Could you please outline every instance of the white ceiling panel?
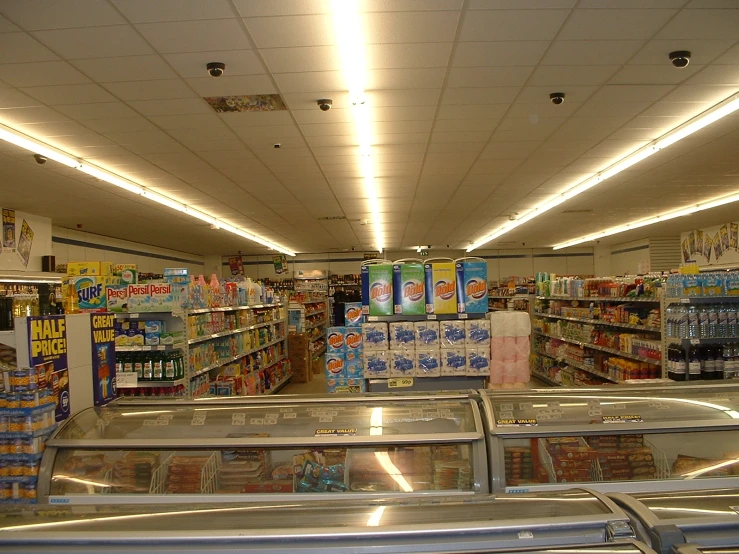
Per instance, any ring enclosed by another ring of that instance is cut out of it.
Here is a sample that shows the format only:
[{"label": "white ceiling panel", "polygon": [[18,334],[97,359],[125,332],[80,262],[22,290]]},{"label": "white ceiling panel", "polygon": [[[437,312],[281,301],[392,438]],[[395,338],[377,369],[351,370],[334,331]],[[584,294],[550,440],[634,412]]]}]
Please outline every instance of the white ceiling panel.
[{"label": "white ceiling panel", "polygon": [[619,70],[619,66],[609,65],[599,65],[597,66],[541,66],[536,69],[531,76],[527,84],[534,86],[552,86],[559,87],[558,91],[564,86],[595,86],[605,84]]},{"label": "white ceiling panel", "polygon": [[[51,106],[71,104],[107,102],[115,102],[116,98],[99,85],[93,84],[79,84],[77,85],[61,85],[42,87],[33,87],[20,89],[27,94]],[[0,94],[0,105],[2,102],[2,97]]]},{"label": "white ceiling panel", "polygon": [[35,0],[31,2],[18,1],[5,2],[2,7],[3,13],[17,24],[28,30],[71,28],[77,28],[89,26],[117,25],[127,23],[109,3],[96,0],[76,0],[72,3],[56,0]]},{"label": "white ceiling panel", "polygon": [[[440,95],[440,89],[430,89],[400,90],[375,90],[368,92],[369,103],[374,107],[402,107],[429,106],[436,106]],[[315,101],[313,106],[315,110]]]},{"label": "white ceiling panel", "polygon": [[[2,38],[2,47],[0,50],[0,64],[11,63],[15,64],[47,61],[52,60],[56,60],[59,58],[50,50],[33,37],[25,33],[5,33]],[[18,65],[15,70],[18,71]]]},{"label": "white ceiling panel", "polygon": [[[345,78],[341,71],[324,71],[321,72],[287,73],[275,75],[276,83],[280,90],[286,93],[311,92],[317,92],[327,90],[337,90],[343,87]],[[315,94],[313,95],[316,100],[319,96]],[[316,105],[314,99],[313,104]]]},{"label": "white ceiling panel", "polygon": [[135,26],[159,53],[203,52],[250,49],[250,44],[238,19],[218,19],[214,20],[184,21],[139,24]]},{"label": "white ceiling panel", "polygon": [[534,66],[521,66],[517,67],[494,67],[472,68],[453,68],[449,71],[447,83],[449,87],[505,87],[522,86],[526,81],[534,70]]},{"label": "white ceiling panel", "polygon": [[149,81],[113,82],[104,83],[102,86],[109,91],[119,99],[127,102],[137,100],[157,100],[175,98],[191,98],[197,96],[189,86],[183,81],[179,79],[158,79]]},{"label": "white ceiling panel", "polygon": [[522,87],[501,87],[460,88],[449,86],[444,91],[442,101],[442,105],[464,105],[469,104],[480,105],[485,104],[508,103],[512,102],[516,98]]},{"label": "white ceiling panel", "polygon": [[310,46],[333,45],[335,40],[332,24],[334,20],[327,13],[318,15],[305,15],[278,17],[261,17],[257,18],[251,17],[244,20],[249,31],[258,48],[262,49],[273,48]]},{"label": "white ceiling panel", "polygon": [[515,66],[536,66],[551,43],[547,41],[500,41],[498,42],[465,42],[459,43],[455,51],[454,58],[452,63],[453,67]]},{"label": "white ceiling panel", "polygon": [[462,132],[466,130],[473,131],[484,131],[490,134],[499,124],[502,119],[498,118],[496,119],[477,119],[465,120],[451,119],[439,120],[434,126],[434,132]]},{"label": "white ceiling panel", "polygon": [[227,50],[221,51],[189,52],[185,53],[165,54],[164,58],[182,78],[194,78],[207,76],[207,64],[211,62],[220,62],[226,65],[224,77],[239,75],[264,74],[265,71],[255,51],[251,50]]},{"label": "white ceiling panel", "polygon": [[701,71],[702,67],[691,63],[689,66],[678,72],[673,67],[663,64],[659,66],[643,65],[632,65],[624,67],[619,71],[609,80],[609,84],[618,84],[635,85],[644,84],[648,85],[663,84],[680,84]]},{"label": "white ceiling panel", "polygon": [[[128,20],[134,23],[178,21],[229,18],[235,15],[227,0],[211,0],[204,2],[197,0],[178,0],[175,10],[172,5],[165,2],[152,2],[148,0],[111,0],[115,5],[125,16]],[[92,3],[96,0],[88,0]]]},{"label": "white ceiling panel", "polygon": [[20,32],[22,30],[18,26],[9,21],[6,17],[0,16],[0,33]]},{"label": "white ceiling panel", "polygon": [[220,77],[218,83],[211,77],[207,77],[187,79],[187,83],[199,94],[204,97],[219,96],[232,96],[276,93],[277,91],[271,79],[266,75],[245,75],[243,76]]},{"label": "white ceiling panel", "polygon": [[724,65],[704,68],[701,72],[685,82],[691,85],[705,85],[709,84],[724,85],[731,85],[735,86],[739,85],[739,64],[735,65]]},{"label": "white ceiling panel", "polygon": [[563,40],[623,40],[648,39],[655,35],[678,11],[670,9],[635,10],[624,9],[576,9],[571,15],[558,37]]},{"label": "white ceiling panel", "polygon": [[335,55],[333,46],[302,46],[304,47],[281,48],[267,48],[260,50],[265,62],[272,73],[289,73],[337,71],[341,69],[341,58]]},{"label": "white ceiling panel", "polygon": [[402,43],[451,42],[454,38],[460,13],[456,11],[431,11],[417,12],[402,12],[366,13],[364,17],[365,33],[364,41],[369,44],[385,44]]},{"label": "white ceiling panel", "polygon": [[36,38],[59,55],[67,59],[98,58],[106,58],[120,56],[144,55],[153,53],[152,49],[133,28],[127,25],[108,26],[67,29],[60,29],[37,31],[33,33]]},{"label": "white ceiling panel", "polygon": [[43,105],[38,99],[35,99],[27,94],[10,88],[0,90],[0,108],[4,109],[13,108],[35,107]]},{"label": "white ceiling panel", "polygon": [[68,63],[63,61],[23,63],[22,71],[18,70],[19,66],[15,64],[0,64],[0,79],[11,85],[19,87],[48,86],[81,83],[87,83],[91,81]]},{"label": "white ceiling panel", "polygon": [[646,41],[640,40],[591,40],[587,41],[575,40],[555,40],[551,45],[541,63],[545,65],[559,66],[564,64],[572,66],[621,65],[627,62],[645,45]]},{"label": "white ceiling panel", "polygon": [[367,88],[375,90],[388,89],[440,89],[444,78],[445,68],[420,68],[418,69],[385,69],[371,70],[367,72]]},{"label": "white ceiling panel", "polygon": [[453,43],[449,42],[434,42],[391,44],[369,44],[366,49],[367,65],[368,69],[387,69],[410,68],[447,67]]},{"label": "white ceiling panel", "polygon": [[524,40],[550,40],[554,38],[570,12],[566,10],[550,10],[546,9],[528,10],[520,10],[513,9],[502,11],[487,10],[483,11],[469,12],[465,15],[460,34],[459,40],[463,42],[470,41],[486,41],[493,37],[497,40],[519,41]]},{"label": "white ceiling panel", "polygon": [[739,12],[734,6],[734,9],[724,9],[684,10],[677,14],[660,32],[656,38],[664,40],[675,39],[706,39],[710,40],[723,39],[736,40],[737,33],[736,31],[739,26]]},{"label": "white ceiling panel", "polygon": [[63,114],[79,121],[99,119],[118,118],[134,117],[138,114],[127,105],[121,102],[104,102],[92,104],[77,104],[58,106],[55,108]]},{"label": "white ceiling panel", "polygon": [[158,79],[167,79],[176,78],[177,74],[171,69],[161,57],[154,55],[147,56],[127,56],[112,58],[101,56],[94,58],[71,61],[79,70],[92,79],[101,83],[124,81],[146,81]]},{"label": "white ceiling panel", "polygon": [[11,126],[15,124],[32,123],[40,123],[62,121],[67,121],[70,119],[53,109],[44,107],[29,107],[27,108],[13,108],[0,110],[0,122]]},{"label": "white ceiling panel", "polygon": [[145,100],[128,102],[129,106],[141,114],[148,117],[154,116],[175,115],[206,114],[210,114],[214,113],[211,107],[203,100],[199,98],[189,98],[187,99],[177,99]]}]

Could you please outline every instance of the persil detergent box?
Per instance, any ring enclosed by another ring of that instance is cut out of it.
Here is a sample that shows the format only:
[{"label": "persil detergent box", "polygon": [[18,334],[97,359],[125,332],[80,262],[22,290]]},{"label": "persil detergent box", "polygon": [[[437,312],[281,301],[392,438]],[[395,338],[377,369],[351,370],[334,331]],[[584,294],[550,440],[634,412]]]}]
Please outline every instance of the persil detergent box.
[{"label": "persil detergent box", "polygon": [[326,332],[327,344],[327,353],[343,353],[345,344],[345,327],[329,327]]},{"label": "persil detergent box", "polygon": [[440,344],[440,327],[438,321],[420,321],[414,323],[415,339],[416,348],[423,348],[434,347],[438,348]]},{"label": "persil detergent box", "polygon": [[426,313],[433,314],[457,314],[456,283],[456,275],[454,262],[435,262],[424,264],[425,271],[426,289],[425,293],[426,299]]},{"label": "persil detergent box", "polygon": [[362,337],[363,349],[365,353],[370,350],[387,350],[389,345],[388,336],[388,325],[384,322],[377,323],[362,323]]},{"label": "persil detergent box", "polygon": [[369,379],[376,378],[385,378],[389,377],[389,351],[385,350],[370,351],[365,350],[363,354],[364,377]]},{"label": "persil detergent box", "polygon": [[455,263],[456,269],[457,305],[457,311],[460,313],[488,313],[487,264],[485,261],[460,260]]},{"label": "persil detergent box", "polygon": [[170,283],[150,283],[148,284],[133,284],[128,286],[128,308],[129,312],[169,312],[174,311],[180,308],[179,295],[174,286]]},{"label": "persil detergent box", "polygon": [[418,349],[415,351],[416,355],[415,374],[418,377],[439,377],[441,373],[441,363],[440,350],[438,348],[428,348]]},{"label": "persil detergent box", "polygon": [[389,351],[390,361],[390,377],[415,377],[416,356],[415,351],[416,350],[398,349]]},{"label": "persil detergent box", "polygon": [[466,352],[464,348],[441,349],[441,376],[462,376],[466,375],[467,369],[467,361]]},{"label": "persil detergent box", "polygon": [[395,263],[393,266],[393,283],[394,305],[394,313],[398,315],[423,315],[425,312],[425,274],[423,264],[417,263]]},{"label": "persil detergent box", "polygon": [[345,304],[344,312],[345,320],[344,324],[348,327],[351,326],[357,326],[361,325],[362,319],[362,302],[349,302]]},{"label": "persil detergent box", "polygon": [[466,340],[466,346],[471,347],[487,347],[489,350],[491,335],[491,324],[489,319],[478,319],[474,320],[465,320]]},{"label": "persil detergent box", "polygon": [[356,360],[361,360],[361,356],[363,351],[362,330],[361,327],[346,327],[344,337],[344,348],[345,358],[348,362]]},{"label": "persil detergent box", "polygon": [[466,341],[465,321],[463,320],[440,321],[440,343],[442,348],[464,348]]},{"label": "persil detergent box", "polygon": [[391,322],[389,325],[389,345],[391,349],[401,349],[399,348],[411,349],[415,349],[415,331],[413,322]]},{"label": "persil detergent box", "polygon": [[326,353],[325,360],[326,374],[327,378],[332,377],[345,377],[345,361],[343,352],[339,353]]},{"label": "persil detergent box", "polygon": [[377,264],[368,266],[369,302],[369,316],[388,316],[393,315],[393,289],[392,264]]},{"label": "persil detergent box", "polygon": [[119,313],[127,311],[127,295],[128,287],[127,283],[122,285],[110,285],[105,288],[106,296],[106,305],[107,311]]},{"label": "persil detergent box", "polygon": [[477,376],[490,377],[490,349],[485,347],[477,348],[468,348],[466,349],[467,365],[466,376]]}]

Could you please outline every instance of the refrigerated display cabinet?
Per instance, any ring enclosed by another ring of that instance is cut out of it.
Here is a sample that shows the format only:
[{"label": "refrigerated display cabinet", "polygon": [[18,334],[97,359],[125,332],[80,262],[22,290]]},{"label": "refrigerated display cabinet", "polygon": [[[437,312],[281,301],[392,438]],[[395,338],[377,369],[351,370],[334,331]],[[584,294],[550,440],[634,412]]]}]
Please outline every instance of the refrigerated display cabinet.
[{"label": "refrigerated display cabinet", "polygon": [[606,492],[638,492],[688,490],[696,488],[739,487],[739,386],[731,384],[711,385],[701,386],[625,386],[563,390],[538,390],[527,392],[483,391],[482,395],[488,439],[491,492],[528,492],[583,486]]},{"label": "refrigerated display cabinet", "polygon": [[680,549],[681,554],[689,554],[690,549],[698,547],[702,553],[717,548],[729,548],[724,554],[739,550],[739,489],[715,489],[706,490],[683,491],[671,493],[647,493],[626,495],[622,493],[614,493],[609,496],[629,515],[632,526],[639,537],[663,554]]},{"label": "refrigerated display cabinet", "polygon": [[401,495],[489,493],[484,428],[476,400],[466,395],[451,394],[430,396],[342,397],[303,398],[299,397],[195,402],[118,403],[82,411],[68,420],[47,443],[39,474],[39,503],[132,503],[242,501],[246,499],[275,501],[277,496],[294,500],[297,494],[319,496],[330,493],[351,497]]},{"label": "refrigerated display cabinet", "polygon": [[654,554],[647,546],[636,541],[626,514],[607,497],[584,490],[496,498],[489,496],[339,500],[335,498],[307,501],[301,497],[290,503],[229,504],[205,505],[199,504],[60,506],[39,506],[0,513],[0,550],[14,549],[29,554],[56,552],[229,552],[266,552],[295,553],[325,551],[357,554],[370,553],[524,552],[558,554]]}]

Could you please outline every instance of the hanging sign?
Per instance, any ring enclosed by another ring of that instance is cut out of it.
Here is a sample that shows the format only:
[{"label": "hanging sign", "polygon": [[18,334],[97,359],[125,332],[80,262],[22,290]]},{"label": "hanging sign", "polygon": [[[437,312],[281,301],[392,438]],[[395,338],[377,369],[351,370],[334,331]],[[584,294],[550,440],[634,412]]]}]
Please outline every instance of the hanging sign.
[{"label": "hanging sign", "polygon": [[116,398],[115,349],[114,314],[106,313],[104,314],[96,314],[91,316],[92,370],[92,377],[94,401],[94,406],[102,406]]},{"label": "hanging sign", "polygon": [[30,365],[37,369],[39,387],[46,387],[53,393],[56,403],[56,421],[65,420],[71,413],[69,385],[69,375],[67,353],[67,345],[66,322],[65,316],[59,316],[28,317],[27,322],[29,342],[29,355]]}]

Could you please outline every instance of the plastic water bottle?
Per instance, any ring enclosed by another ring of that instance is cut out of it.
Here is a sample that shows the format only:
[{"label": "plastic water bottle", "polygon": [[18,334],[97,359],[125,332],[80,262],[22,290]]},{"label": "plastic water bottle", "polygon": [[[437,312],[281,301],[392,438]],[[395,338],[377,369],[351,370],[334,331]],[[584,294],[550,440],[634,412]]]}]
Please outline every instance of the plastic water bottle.
[{"label": "plastic water bottle", "polygon": [[723,379],[732,379],[734,376],[734,366],[732,358],[733,354],[732,348],[730,344],[725,344],[723,347],[722,358],[723,356]]},{"label": "plastic water bottle", "polygon": [[707,306],[700,306],[698,309],[699,329],[698,333],[698,337],[703,338],[709,337],[709,311]]},{"label": "plastic water bottle", "polygon": [[678,338],[684,339],[689,337],[688,326],[688,311],[687,307],[680,305],[677,310],[676,321],[676,330]]},{"label": "plastic water bottle", "polygon": [[728,308],[726,304],[722,304],[718,306],[718,332],[717,337],[724,338],[728,336]]},{"label": "plastic water bottle", "polygon": [[727,336],[730,338],[736,338],[738,329],[737,326],[737,308],[736,304],[727,304],[727,318],[728,322],[727,329]]},{"label": "plastic water bottle", "polygon": [[665,318],[666,324],[665,328],[667,337],[672,338],[677,336],[675,329],[675,313],[677,309],[671,306],[666,307],[665,314]]},{"label": "plastic water bottle", "polygon": [[700,338],[699,330],[699,323],[698,312],[695,306],[691,305],[688,309],[688,338]]},{"label": "plastic water bottle", "polygon": [[708,313],[708,335],[710,338],[714,338],[718,337],[718,317],[719,307],[716,305],[707,305],[706,309]]}]

